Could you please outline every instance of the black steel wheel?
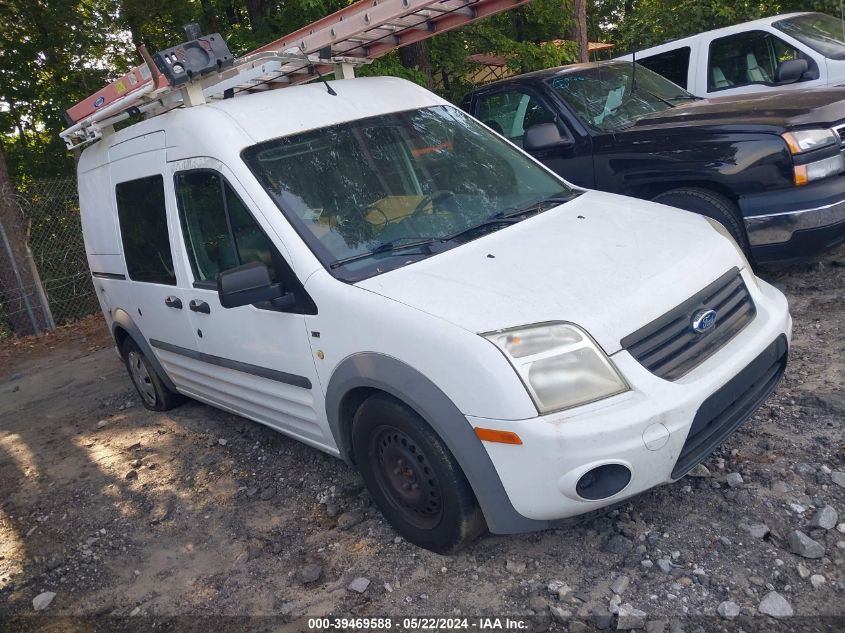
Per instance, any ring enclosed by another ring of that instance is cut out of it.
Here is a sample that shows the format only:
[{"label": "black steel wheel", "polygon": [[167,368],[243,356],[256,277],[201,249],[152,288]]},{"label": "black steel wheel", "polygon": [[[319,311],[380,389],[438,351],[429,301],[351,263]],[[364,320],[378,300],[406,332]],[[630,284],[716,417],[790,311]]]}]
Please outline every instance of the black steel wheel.
[{"label": "black steel wheel", "polygon": [[172,409],[186,401],[184,396],[169,389],[132,338],[127,338],[121,346],[121,352],[130,377],[138,393],[145,408],[155,411],[164,411]]},{"label": "black steel wheel", "polygon": [[372,497],[388,521],[408,541],[435,552],[443,554],[453,553],[465,547],[487,529],[483,515],[469,484],[458,463],[443,442],[425,421],[405,404],[385,394],[377,394],[367,399],[358,409],[353,419],[352,442],[354,457]]}]

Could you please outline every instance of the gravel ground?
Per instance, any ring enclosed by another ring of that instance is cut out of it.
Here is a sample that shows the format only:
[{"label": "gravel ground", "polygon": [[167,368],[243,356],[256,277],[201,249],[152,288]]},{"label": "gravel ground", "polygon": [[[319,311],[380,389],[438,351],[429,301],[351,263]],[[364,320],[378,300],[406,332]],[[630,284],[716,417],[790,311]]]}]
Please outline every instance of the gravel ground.
[{"label": "gravel ground", "polygon": [[353,468],[259,425],[194,402],[167,413],[151,413],[140,405],[103,329],[79,326],[84,336],[74,337],[72,328],[48,344],[5,344],[0,355],[0,630],[241,630],[308,630],[307,616],[372,617],[410,617],[467,617],[469,630],[485,628],[478,617],[507,617],[530,630],[579,631],[634,628],[649,631],[843,631],[845,622],[845,249],[814,263],[762,272],[789,295],[795,323],[792,355],[785,380],[756,416],[688,477],[564,529],[517,536],[487,536],[458,556],[442,557],[407,544],[382,520]]}]

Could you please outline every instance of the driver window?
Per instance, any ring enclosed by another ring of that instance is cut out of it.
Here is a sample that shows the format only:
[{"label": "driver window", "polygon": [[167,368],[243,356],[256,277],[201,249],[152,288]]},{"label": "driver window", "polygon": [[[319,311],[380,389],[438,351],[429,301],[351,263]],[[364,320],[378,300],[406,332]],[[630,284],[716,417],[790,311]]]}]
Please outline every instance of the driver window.
[{"label": "driver window", "polygon": [[508,91],[480,97],[479,113],[478,118],[488,126],[521,148],[526,129],[537,124],[555,122],[555,116],[534,97],[528,94],[517,91]]},{"label": "driver window", "polygon": [[708,90],[712,91],[753,84],[773,84],[778,65],[782,62],[801,58],[800,52],[778,38],[764,31],[751,31],[714,40],[710,45],[708,68]]},{"label": "driver window", "polygon": [[183,235],[195,280],[199,282],[214,282],[221,272],[249,262],[258,261],[265,263],[270,268],[271,278],[275,278],[271,243],[252,217],[243,203],[223,177],[218,173],[207,169],[177,173],[175,177],[176,195]]}]

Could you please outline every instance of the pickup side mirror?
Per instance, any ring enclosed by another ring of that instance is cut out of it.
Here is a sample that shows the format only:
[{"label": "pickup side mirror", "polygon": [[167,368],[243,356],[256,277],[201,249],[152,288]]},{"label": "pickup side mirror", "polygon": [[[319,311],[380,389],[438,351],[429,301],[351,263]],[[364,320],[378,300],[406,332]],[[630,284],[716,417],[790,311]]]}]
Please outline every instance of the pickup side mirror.
[{"label": "pickup side mirror", "polygon": [[294,294],[285,292],[281,284],[271,282],[269,267],[260,262],[251,262],[220,273],[217,280],[217,286],[220,303],[225,308],[231,308],[265,302],[269,302],[276,308],[286,309],[294,306],[296,302]]},{"label": "pickup side mirror", "polygon": [[785,84],[797,82],[809,70],[809,65],[806,59],[797,59],[781,62],[777,67],[775,73],[775,82],[778,84]]},{"label": "pickup side mirror", "polygon": [[556,124],[552,123],[542,123],[531,126],[525,130],[523,141],[523,148],[527,151],[537,151],[569,146],[574,145],[574,140],[568,132],[562,135]]}]

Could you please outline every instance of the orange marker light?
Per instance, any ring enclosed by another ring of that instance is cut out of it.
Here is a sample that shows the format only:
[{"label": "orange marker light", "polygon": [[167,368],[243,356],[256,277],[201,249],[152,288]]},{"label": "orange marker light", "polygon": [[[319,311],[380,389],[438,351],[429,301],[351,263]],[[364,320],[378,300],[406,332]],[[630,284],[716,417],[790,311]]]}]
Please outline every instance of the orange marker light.
[{"label": "orange marker light", "polygon": [[800,186],[808,184],[809,180],[807,166],[805,165],[798,165],[794,167],[794,182],[796,186]]},{"label": "orange marker light", "polygon": [[798,142],[795,138],[793,134],[787,132],[782,135],[789,148],[790,152],[793,154],[798,154],[803,151]]},{"label": "orange marker light", "polygon": [[518,435],[513,432],[477,427],[474,429],[477,436],[483,441],[516,445],[522,445],[522,441]]}]

